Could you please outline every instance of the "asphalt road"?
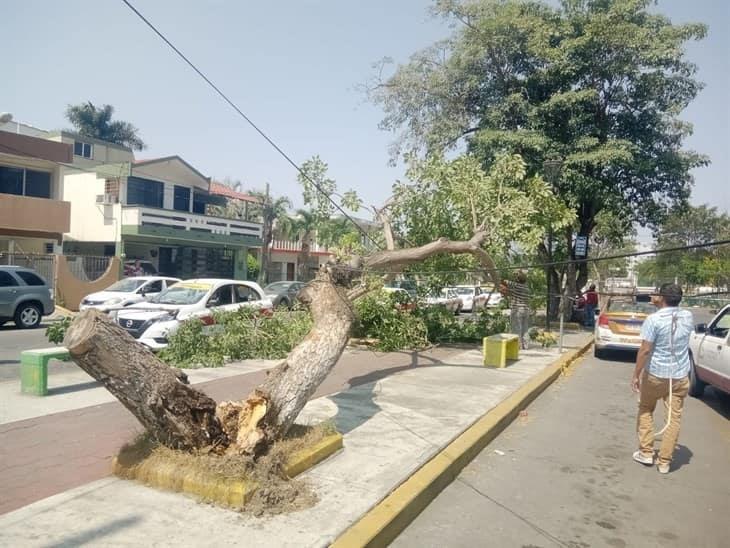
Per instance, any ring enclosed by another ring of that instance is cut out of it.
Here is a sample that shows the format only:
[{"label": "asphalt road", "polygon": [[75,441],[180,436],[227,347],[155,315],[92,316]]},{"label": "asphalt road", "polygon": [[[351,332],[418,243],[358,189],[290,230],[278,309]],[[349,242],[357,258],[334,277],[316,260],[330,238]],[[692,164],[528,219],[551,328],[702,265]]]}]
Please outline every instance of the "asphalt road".
[{"label": "asphalt road", "polygon": [[[53,346],[46,338],[45,331],[48,323],[44,321],[39,328],[26,330],[17,328],[10,322],[0,327],[0,382],[19,379],[20,359],[20,354],[23,350]],[[53,362],[53,373],[74,370],[78,367],[71,363]]]},{"label": "asphalt road", "polygon": [[[558,546],[576,548],[601,547],[726,547],[729,541],[728,508],[730,501],[730,397],[708,388],[703,399],[688,398],[672,471],[664,477],[653,467],[640,466],[630,458],[636,446],[635,429],[636,397],[628,390],[634,355],[613,355],[609,361],[586,356],[566,377],[553,385],[471,463],[392,544],[396,547],[463,547],[485,546],[531,548]],[[663,413],[658,411],[655,418],[663,424]]]}]

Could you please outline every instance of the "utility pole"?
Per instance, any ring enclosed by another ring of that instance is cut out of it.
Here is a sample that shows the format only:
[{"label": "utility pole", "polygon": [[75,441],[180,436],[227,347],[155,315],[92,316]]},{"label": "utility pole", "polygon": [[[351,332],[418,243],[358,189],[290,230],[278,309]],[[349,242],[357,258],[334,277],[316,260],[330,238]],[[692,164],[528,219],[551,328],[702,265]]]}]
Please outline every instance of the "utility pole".
[{"label": "utility pole", "polygon": [[273,221],[272,216],[270,198],[270,186],[268,182],[265,185],[265,195],[264,200],[261,206],[262,210],[262,232],[261,265],[259,275],[259,285],[265,285],[268,278],[268,270],[269,246],[271,239]]}]

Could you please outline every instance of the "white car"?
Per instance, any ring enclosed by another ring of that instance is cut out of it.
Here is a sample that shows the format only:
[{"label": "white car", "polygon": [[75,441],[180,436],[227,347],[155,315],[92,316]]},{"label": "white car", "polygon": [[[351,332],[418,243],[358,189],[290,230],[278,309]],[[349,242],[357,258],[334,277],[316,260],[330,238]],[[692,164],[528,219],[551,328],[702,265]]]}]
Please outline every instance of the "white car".
[{"label": "white car", "polygon": [[482,287],[481,289],[482,295],[484,298],[483,300],[479,300],[476,304],[477,309],[485,306],[488,308],[493,308],[497,307],[501,304],[503,299],[503,295],[496,288]]},{"label": "white car", "polygon": [[713,319],[709,324],[698,324],[690,338],[690,357],[691,361],[690,378],[690,395],[698,397],[703,394],[705,386],[709,384],[725,392],[730,394],[730,305],[723,308]]},{"label": "white car", "polygon": [[427,297],[425,303],[429,306],[441,305],[446,307],[450,311],[457,314],[463,309],[463,301],[452,288],[444,288],[440,293]]},{"label": "white car", "polygon": [[198,318],[206,325],[215,324],[214,311],[232,311],[242,307],[252,307],[264,311],[273,311],[273,302],[265,296],[262,289],[257,283],[253,282],[224,279],[195,279],[180,282],[167,289],[149,301],[119,310],[116,314],[116,322],[141,343],[154,350],[161,350],[167,346],[169,336],[175,333],[183,321],[193,318]]},{"label": "white car", "polygon": [[95,308],[105,312],[118,308],[124,307],[147,300],[157,295],[167,288],[180,281],[176,278],[155,276],[141,276],[121,279],[103,291],[90,294],[81,301],[79,309]]}]

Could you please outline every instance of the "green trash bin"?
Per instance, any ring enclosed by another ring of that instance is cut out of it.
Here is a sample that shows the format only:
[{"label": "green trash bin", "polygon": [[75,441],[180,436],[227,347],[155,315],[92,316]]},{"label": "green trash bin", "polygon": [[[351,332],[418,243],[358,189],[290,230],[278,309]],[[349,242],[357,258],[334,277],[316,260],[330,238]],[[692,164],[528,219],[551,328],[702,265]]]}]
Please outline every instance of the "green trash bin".
[{"label": "green trash bin", "polygon": [[65,347],[52,347],[50,348],[30,350],[21,352],[21,393],[26,394],[40,396],[46,396],[48,391],[48,363],[51,359],[68,360],[70,355]]}]

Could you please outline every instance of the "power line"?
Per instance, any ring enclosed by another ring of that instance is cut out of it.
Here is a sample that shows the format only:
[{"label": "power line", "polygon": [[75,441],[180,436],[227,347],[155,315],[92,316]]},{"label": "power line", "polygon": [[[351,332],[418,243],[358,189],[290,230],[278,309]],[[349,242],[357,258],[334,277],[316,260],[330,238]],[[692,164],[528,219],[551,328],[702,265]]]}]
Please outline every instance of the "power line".
[{"label": "power line", "polygon": [[292,166],[324,196],[345,217],[366,237],[378,248],[382,249],[379,243],[350,216],[346,212],[331,196],[322,189],[320,185],[307,175],[305,171],[295,162],[261,129],[214,83],[142,14],[127,0],[121,1],[131,10],[156,34],[192,69],[231,107]]}]

